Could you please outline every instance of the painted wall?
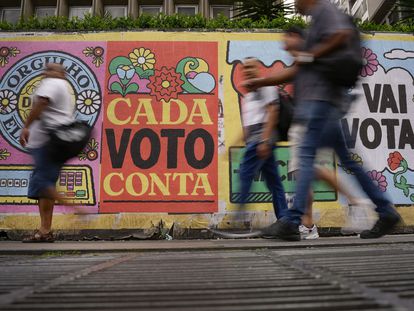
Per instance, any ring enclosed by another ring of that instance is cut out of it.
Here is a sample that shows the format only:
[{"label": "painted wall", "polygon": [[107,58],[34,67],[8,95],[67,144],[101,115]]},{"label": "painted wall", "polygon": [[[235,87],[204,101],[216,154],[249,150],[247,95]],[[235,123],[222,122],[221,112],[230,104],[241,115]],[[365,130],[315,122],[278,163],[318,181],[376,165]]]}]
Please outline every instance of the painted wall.
[{"label": "painted wall", "polygon": [[[38,225],[36,202],[25,198],[33,160],[18,143],[20,131],[31,108],[33,92],[38,84],[43,66],[48,62],[61,62],[67,69],[77,117],[94,125],[93,137],[83,152],[64,166],[58,182],[58,190],[74,200],[75,207],[56,206],[54,228],[59,229],[93,229],[150,228],[163,220],[168,227],[174,223],[185,228],[204,228],[212,224],[228,228],[228,217],[237,209],[238,189],[238,170],[243,148],[239,104],[244,92],[241,86],[241,59],[254,55],[261,61],[263,74],[269,74],[292,64],[292,60],[282,47],[280,33],[207,33],[123,32],[88,34],[40,34],[29,36],[0,34],[0,229],[32,229]],[[345,135],[349,138],[352,155],[365,168],[380,190],[392,197],[407,225],[414,225],[414,135],[412,121],[414,114],[414,37],[407,35],[376,34],[365,37],[363,50],[366,63],[362,71],[360,84],[352,91],[358,96],[353,107],[342,123]],[[320,226],[339,227],[344,223],[343,205],[347,204],[344,198],[322,183],[315,183],[315,215]],[[271,198],[259,174],[252,186],[247,212],[255,226],[263,226],[274,220]],[[287,173],[289,150],[287,143],[282,143],[277,151],[278,163],[288,197],[294,195],[294,178]],[[333,156],[322,165],[336,169],[338,177],[354,193],[360,192],[351,174],[338,164]],[[292,92],[291,85],[283,85],[287,91]]]}]

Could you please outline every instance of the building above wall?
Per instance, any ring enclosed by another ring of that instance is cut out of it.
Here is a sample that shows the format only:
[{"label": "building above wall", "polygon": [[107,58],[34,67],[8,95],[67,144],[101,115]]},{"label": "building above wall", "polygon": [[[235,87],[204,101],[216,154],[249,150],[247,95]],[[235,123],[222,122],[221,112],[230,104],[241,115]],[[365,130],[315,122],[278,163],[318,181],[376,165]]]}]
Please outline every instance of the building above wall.
[{"label": "building above wall", "polygon": [[199,14],[206,18],[212,18],[216,17],[220,14],[232,18],[234,9],[237,5],[237,1],[229,0],[2,0],[0,6],[0,21],[5,21],[15,23],[22,17],[26,17],[36,16],[40,18],[57,15],[62,16],[83,18],[87,14],[97,15],[102,16],[106,14],[115,17],[123,17],[130,16],[135,18],[142,14],[155,15],[162,13],[169,15],[176,13],[186,15],[194,15]]}]

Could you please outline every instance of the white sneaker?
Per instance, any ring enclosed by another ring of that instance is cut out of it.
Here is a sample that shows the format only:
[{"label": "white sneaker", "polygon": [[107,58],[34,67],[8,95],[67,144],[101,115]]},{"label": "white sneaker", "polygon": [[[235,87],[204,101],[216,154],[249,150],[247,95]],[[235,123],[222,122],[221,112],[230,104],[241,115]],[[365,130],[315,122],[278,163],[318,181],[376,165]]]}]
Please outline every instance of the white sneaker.
[{"label": "white sneaker", "polygon": [[345,210],[346,220],[344,225],[341,230],[341,233],[344,235],[358,234],[367,229],[372,227],[375,220],[375,215],[373,211],[375,207],[372,202],[368,200],[364,200],[360,199],[353,205],[345,206]]},{"label": "white sneaker", "polygon": [[299,226],[299,230],[301,237],[301,239],[304,240],[318,239],[319,237],[318,230],[316,225],[313,225],[312,228],[309,228],[303,225],[301,225]]}]

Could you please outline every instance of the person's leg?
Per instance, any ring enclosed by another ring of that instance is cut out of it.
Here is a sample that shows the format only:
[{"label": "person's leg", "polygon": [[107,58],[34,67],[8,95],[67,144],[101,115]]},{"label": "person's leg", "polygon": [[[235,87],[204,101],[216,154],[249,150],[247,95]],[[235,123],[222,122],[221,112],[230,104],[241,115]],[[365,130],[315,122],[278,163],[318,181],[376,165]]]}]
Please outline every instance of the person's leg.
[{"label": "person's leg", "polygon": [[311,228],[314,226],[313,219],[313,207],[312,209],[313,203],[313,198],[314,200],[313,192],[314,191],[310,190],[308,195],[307,206],[304,214],[302,218],[302,223],[305,227],[310,228]]},{"label": "person's leg", "polygon": [[52,221],[54,204],[54,200],[52,199],[44,198],[40,198],[39,201],[39,208],[41,223],[39,230],[42,234],[47,234],[51,232]]},{"label": "person's leg", "polygon": [[293,223],[298,226],[301,222],[301,219],[305,212],[305,210],[308,205],[308,199],[311,183],[314,178],[314,163],[316,151],[321,143],[320,139],[323,131],[330,116],[332,109],[332,105],[327,102],[319,101],[311,101],[306,103],[309,110],[309,119],[306,133],[303,139],[300,151],[300,163],[299,174],[296,186],[296,195],[293,206],[288,212],[287,217],[287,221]]},{"label": "person's leg", "polygon": [[[296,181],[298,177],[299,163],[299,147],[306,132],[306,126],[300,123],[296,123],[291,126],[288,133],[289,143],[289,153],[290,155],[289,160],[288,171]],[[304,216],[302,218],[302,224],[308,228],[313,227],[312,210],[313,198],[313,194],[312,189],[309,194],[308,203]],[[294,201],[294,195],[293,198]]]},{"label": "person's leg", "polygon": [[378,189],[370,178],[365,172],[361,166],[353,160],[351,158],[349,155],[349,151],[346,145],[345,141],[339,122],[332,122],[327,130],[328,134],[328,138],[332,143],[334,149],[340,160],[342,165],[354,173],[354,175],[363,190],[376,206],[376,210],[379,215],[382,216],[386,215],[394,211],[392,207],[391,201],[387,198],[385,194]]},{"label": "person's leg", "polygon": [[334,139],[331,140],[335,150],[341,161],[342,165],[353,172],[363,190],[376,206],[376,212],[378,213],[379,219],[371,230],[366,230],[361,233],[360,238],[378,238],[390,232],[397,225],[401,218],[394,208],[391,202],[384,193],[379,190],[362,168],[362,167],[350,158],[349,154],[340,125],[339,122],[332,123],[327,130],[328,134],[326,136]]},{"label": "person's leg", "polygon": [[357,199],[350,193],[346,187],[344,187],[338,182],[334,172],[333,171],[323,167],[317,166],[315,168],[315,179],[321,180],[325,182],[335,190],[343,194],[348,200],[350,204],[355,204],[357,203]]},{"label": "person's leg", "polygon": [[239,202],[242,208],[245,203],[246,203],[249,192],[254,178],[259,169],[263,162],[258,158],[256,149],[257,145],[253,143],[247,145],[243,157],[240,167],[239,178],[240,176],[240,197]]},{"label": "person's leg", "polygon": [[287,212],[288,208],[284,188],[281,179],[279,175],[278,168],[276,164],[276,160],[273,151],[270,156],[265,160],[263,165],[261,169],[265,179],[266,184],[268,188],[272,194],[273,206],[277,220],[285,216]]}]

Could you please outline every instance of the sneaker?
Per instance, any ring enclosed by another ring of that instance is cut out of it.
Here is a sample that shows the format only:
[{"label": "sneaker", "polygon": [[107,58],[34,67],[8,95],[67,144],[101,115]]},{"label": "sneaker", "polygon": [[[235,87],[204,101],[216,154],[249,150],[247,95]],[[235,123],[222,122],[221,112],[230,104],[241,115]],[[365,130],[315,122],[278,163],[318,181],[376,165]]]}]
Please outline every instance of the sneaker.
[{"label": "sneaker", "polygon": [[360,237],[360,238],[365,239],[372,239],[381,237],[391,232],[397,225],[400,222],[401,218],[396,212],[394,213],[390,213],[390,214],[386,216],[380,217],[373,227],[372,229],[361,232]]},{"label": "sneaker", "polygon": [[302,240],[306,240],[317,239],[319,238],[318,230],[316,225],[313,225],[312,228],[309,228],[303,225],[300,225],[299,228],[300,235]]},{"label": "sneaker", "polygon": [[358,234],[367,229],[373,226],[376,218],[374,210],[375,206],[370,200],[363,199],[359,199],[353,204],[349,204],[348,206],[344,207],[346,216],[346,220],[344,225],[341,229],[341,235],[349,235]]},{"label": "sneaker", "polygon": [[299,230],[299,226],[283,218],[281,218],[281,219],[271,225],[267,227],[262,230],[263,236],[268,236],[277,237],[284,240],[291,241],[300,241],[301,239],[300,233]]}]

